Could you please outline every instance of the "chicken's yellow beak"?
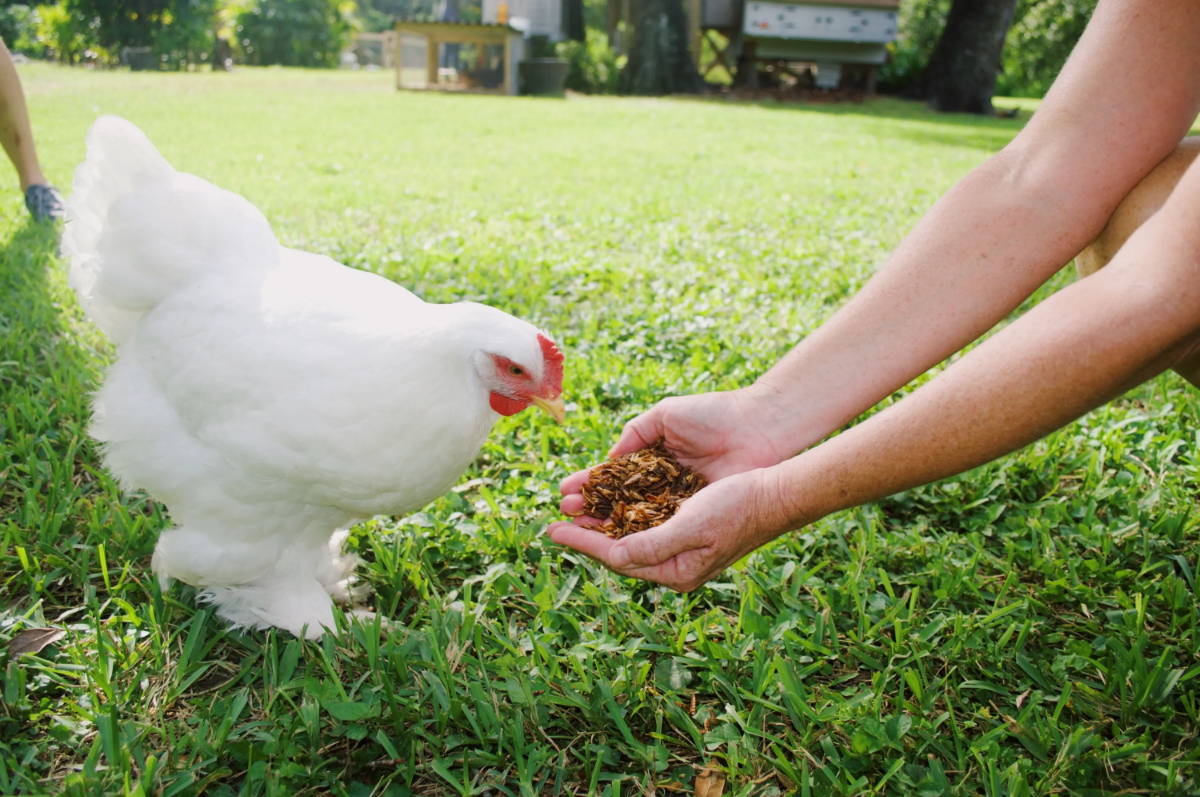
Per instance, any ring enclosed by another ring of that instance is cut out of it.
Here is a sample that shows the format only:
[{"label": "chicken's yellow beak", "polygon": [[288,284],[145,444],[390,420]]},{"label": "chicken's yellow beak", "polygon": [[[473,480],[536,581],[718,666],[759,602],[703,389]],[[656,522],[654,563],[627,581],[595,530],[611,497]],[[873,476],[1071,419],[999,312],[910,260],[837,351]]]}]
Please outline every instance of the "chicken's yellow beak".
[{"label": "chicken's yellow beak", "polygon": [[565,416],[565,405],[561,395],[552,399],[548,399],[536,396],[532,398],[532,403],[539,408],[543,410],[553,418],[557,422],[561,424]]}]

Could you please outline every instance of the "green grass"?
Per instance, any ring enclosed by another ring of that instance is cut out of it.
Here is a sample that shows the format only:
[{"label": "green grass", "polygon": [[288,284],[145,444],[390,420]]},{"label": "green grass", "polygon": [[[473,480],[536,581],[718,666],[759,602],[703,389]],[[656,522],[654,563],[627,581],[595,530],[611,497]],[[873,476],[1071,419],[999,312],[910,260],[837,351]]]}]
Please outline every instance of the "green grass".
[{"label": "green grass", "polygon": [[[282,240],[391,277],[431,300],[485,300],[551,329],[567,352],[568,425],[525,414],[500,423],[461,487],[408,519],[376,518],[352,535],[388,627],[357,626],[313,644],[280,633],[230,634],[179,585],[163,593],[149,573],[149,556],[166,514],[144,495],[121,495],[85,434],[89,396],[112,353],[75,307],[51,233],[28,224],[15,189],[0,198],[0,584],[0,793],[267,794],[689,794],[698,772],[709,765],[726,777],[725,795],[1200,793],[1200,644],[1196,590],[1200,480],[1200,399],[1178,379],[1165,376],[1015,455],[956,478],[832,517],[778,541],[690,596],[617,577],[543,539],[539,531],[556,515],[557,480],[600,456],[623,421],[664,395],[738,385],[753,379],[854,292],[941,191],[1012,137],[1023,121],[937,116],[900,101],[808,106],[614,98],[524,99],[394,93],[387,74],[244,70],[228,75],[134,75],[31,65],[22,69],[44,163],[62,187],[83,155],[83,131],[99,112],[121,113],[142,126],[176,165],[244,194],[266,213]],[[66,636],[37,654],[9,654],[8,642],[29,627],[61,628]]]}]

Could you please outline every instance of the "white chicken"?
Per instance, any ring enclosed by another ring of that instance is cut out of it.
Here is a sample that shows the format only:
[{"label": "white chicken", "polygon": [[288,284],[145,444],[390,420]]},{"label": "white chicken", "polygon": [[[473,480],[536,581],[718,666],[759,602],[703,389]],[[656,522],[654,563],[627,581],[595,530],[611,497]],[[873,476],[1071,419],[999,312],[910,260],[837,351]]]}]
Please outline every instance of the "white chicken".
[{"label": "white chicken", "polygon": [[122,119],[102,116],[88,133],[86,161],[77,169],[63,240],[73,287],[89,316],[117,346],[117,357],[95,398],[91,434],[102,443],[105,463],[129,487],[144,489],[167,506],[175,526],[161,534],[152,564],[163,583],[172,577],[194,585],[220,616],[241,628],[278,627],[317,638],[333,623],[331,599],[350,601],[355,557],[341,553],[346,528],[365,517],[411,511],[445,492],[472,461],[496,420],[534,404],[562,421],[562,355],[546,333],[501,311],[477,303],[431,304],[386,279],[278,244],[264,216],[244,198],[172,168],[137,127]]}]

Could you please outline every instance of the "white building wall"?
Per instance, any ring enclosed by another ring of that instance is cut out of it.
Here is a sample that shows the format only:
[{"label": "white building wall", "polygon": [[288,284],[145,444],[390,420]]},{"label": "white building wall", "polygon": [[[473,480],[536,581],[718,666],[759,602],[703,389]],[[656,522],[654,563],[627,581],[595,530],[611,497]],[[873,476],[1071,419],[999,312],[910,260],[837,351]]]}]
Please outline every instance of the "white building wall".
[{"label": "white building wall", "polygon": [[527,20],[528,24],[527,33],[531,35],[545,35],[556,41],[563,39],[562,24],[562,7],[561,0],[482,0],[482,22],[487,23],[498,23],[501,6],[506,6],[510,23],[518,24],[520,20]]}]

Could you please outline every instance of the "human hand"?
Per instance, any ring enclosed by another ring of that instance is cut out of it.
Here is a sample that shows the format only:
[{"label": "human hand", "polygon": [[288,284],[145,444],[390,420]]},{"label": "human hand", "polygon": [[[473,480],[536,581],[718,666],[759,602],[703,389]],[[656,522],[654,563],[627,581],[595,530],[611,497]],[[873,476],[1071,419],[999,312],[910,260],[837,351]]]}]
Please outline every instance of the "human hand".
[{"label": "human hand", "polygon": [[691,591],[720,573],[727,565],[787,529],[775,482],[778,475],[768,469],[792,453],[781,449],[770,427],[780,416],[770,393],[746,389],[667,398],[629,422],[608,454],[610,458],[646,448],[661,440],[680,463],[702,474],[711,483],[682,503],[676,515],[658,527],[614,540],[592,529],[603,520],[583,515],[582,487],[590,475],[588,468],[563,479],[561,509],[574,521],[553,523],[546,529],[551,539],[593,557],[617,572],[662,583],[678,590]]},{"label": "human hand", "polygon": [[[700,473],[711,483],[733,474],[778,463],[793,452],[781,450],[769,428],[770,420],[776,415],[769,399],[748,389],[668,398],[627,423],[617,441],[607,454],[610,458],[646,448],[661,440],[680,463]],[[580,488],[587,481],[588,469],[567,477],[561,484],[563,513],[575,517],[582,515],[583,503]]]},{"label": "human hand", "polygon": [[[728,476],[712,483],[682,503],[675,515],[660,526],[615,540],[587,527],[591,519],[577,518],[575,522],[555,522],[546,530],[553,541],[591,556],[620,574],[653,581],[683,592],[694,590],[723,571],[727,566],[789,528],[790,524],[779,494],[777,469],[755,469]],[[576,475],[580,485],[586,477],[586,471]]]}]

